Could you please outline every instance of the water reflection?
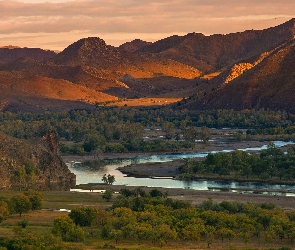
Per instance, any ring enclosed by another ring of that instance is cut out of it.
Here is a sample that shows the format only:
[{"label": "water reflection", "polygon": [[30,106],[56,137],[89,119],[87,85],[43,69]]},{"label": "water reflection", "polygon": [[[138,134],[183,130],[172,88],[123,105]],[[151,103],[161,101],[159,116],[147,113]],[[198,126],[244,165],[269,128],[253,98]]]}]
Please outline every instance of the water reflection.
[{"label": "water reflection", "polygon": [[[264,190],[260,192],[267,192],[267,190],[273,190],[285,192],[289,190],[295,193],[295,186],[291,185],[283,185],[252,182],[221,181],[202,180],[194,181],[185,181],[169,179],[138,178],[127,176],[119,171],[117,168],[132,164],[136,164],[154,162],[167,162],[179,159],[193,158],[198,157],[205,157],[209,153],[190,153],[188,154],[168,154],[145,156],[140,156],[132,158],[109,160],[67,164],[72,172],[76,174],[77,178],[77,184],[90,183],[98,183],[102,182],[101,179],[104,174],[110,174],[115,176],[116,181],[113,185],[140,186],[156,187],[177,188],[181,188],[199,190],[226,190],[230,191],[249,190],[246,192],[255,192],[248,189],[253,189]],[[275,141],[276,147],[281,147],[290,144],[295,144],[292,142]],[[258,150],[266,149],[267,145],[261,147],[241,149],[245,151]],[[213,152],[230,152],[234,150],[221,150]]]}]

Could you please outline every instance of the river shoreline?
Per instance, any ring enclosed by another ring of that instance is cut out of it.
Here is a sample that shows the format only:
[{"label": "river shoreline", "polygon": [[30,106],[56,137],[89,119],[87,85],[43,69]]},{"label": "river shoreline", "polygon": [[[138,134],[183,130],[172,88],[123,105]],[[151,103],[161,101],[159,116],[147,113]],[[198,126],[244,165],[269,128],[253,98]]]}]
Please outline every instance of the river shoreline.
[{"label": "river shoreline", "polygon": [[[151,178],[155,177],[164,178],[168,177],[178,180],[182,180],[177,178],[177,176],[179,173],[178,169],[181,165],[185,163],[185,160],[174,160],[176,161],[167,162],[152,164],[148,163],[138,164],[133,164],[118,168],[122,173],[127,175],[127,176],[139,178]],[[205,176],[199,175],[201,176],[195,176],[188,181],[202,181],[206,180],[217,181],[233,182],[246,183],[266,183],[280,185],[295,185],[295,181],[293,179],[292,181],[275,179],[269,180],[263,180],[250,178],[246,179],[236,178],[232,176]],[[199,159],[202,160],[203,158]]]},{"label": "river shoreline", "polygon": [[[291,211],[295,210],[295,196],[282,196],[261,194],[261,193],[254,194],[246,192],[226,192],[222,191],[198,190],[189,189],[169,188],[161,188],[163,187],[156,188],[140,186],[133,187],[129,186],[121,185],[107,185],[99,183],[91,183],[87,184],[77,185],[76,189],[80,189],[87,192],[96,192],[94,191],[102,192],[105,190],[111,190],[115,193],[114,195],[114,199],[122,188],[126,188],[132,190],[139,188],[143,190],[148,193],[153,189],[158,189],[164,194],[168,194],[167,198],[171,198],[175,200],[189,201],[194,207],[210,199],[215,203],[219,203],[223,201],[233,202],[250,203],[262,204],[263,203],[271,203],[283,208],[286,211]],[[77,192],[78,190],[74,190]]]},{"label": "river shoreline", "polygon": [[[101,177],[94,172],[89,170],[89,178],[84,179],[85,181],[79,183],[84,183],[75,187],[84,191],[107,189],[111,189],[115,192],[119,192],[121,188],[133,189],[139,187],[149,190],[154,189],[159,189],[163,192],[167,192],[173,199],[182,199],[190,201],[194,204],[198,204],[210,198],[215,202],[220,202],[224,200],[231,201],[251,202],[258,203],[269,202],[284,207],[284,209],[295,209],[295,197],[292,196],[294,191],[284,190],[284,188],[280,190],[270,189],[255,189],[243,188],[239,189],[236,185],[235,188],[208,188],[208,190],[203,189],[194,189],[186,185],[181,188],[177,187],[164,187],[160,184],[166,181],[174,182],[174,180],[157,180],[160,186],[144,186],[140,178],[134,178],[141,181],[121,185],[119,180],[115,185],[108,185],[104,187],[101,183],[95,183],[101,181]],[[200,143],[196,143],[196,147],[192,150],[177,153],[178,155],[187,154],[204,153],[214,151],[258,148],[267,145],[268,141],[244,141],[240,142],[232,141],[221,142],[223,143],[214,142],[206,144]],[[112,160],[118,160],[134,158],[136,159],[141,156],[146,157],[152,157],[158,154],[154,152],[143,153],[137,152],[136,153],[102,154],[83,156],[63,156],[64,162],[80,162]],[[141,167],[145,177],[158,176],[166,178],[171,176],[173,177],[177,172],[178,167],[182,164],[184,160],[178,160],[162,163],[144,163]],[[225,178],[203,177],[199,179],[206,180],[210,179],[219,181],[223,181]],[[110,171],[112,175],[117,167],[114,166],[110,169],[98,169],[95,171]],[[161,155],[176,155],[170,152],[157,152]],[[79,174],[86,170],[81,168],[79,169],[73,169]],[[139,169],[135,169],[137,175],[142,174]],[[281,148],[285,151],[288,145]],[[251,152],[259,152],[253,149]],[[123,175],[120,171],[120,179]],[[264,193],[269,191],[269,195]],[[251,180],[242,180],[248,182]],[[95,173],[95,178],[92,177]],[[285,181],[282,185],[286,184]],[[226,181],[232,181],[232,179]]]}]

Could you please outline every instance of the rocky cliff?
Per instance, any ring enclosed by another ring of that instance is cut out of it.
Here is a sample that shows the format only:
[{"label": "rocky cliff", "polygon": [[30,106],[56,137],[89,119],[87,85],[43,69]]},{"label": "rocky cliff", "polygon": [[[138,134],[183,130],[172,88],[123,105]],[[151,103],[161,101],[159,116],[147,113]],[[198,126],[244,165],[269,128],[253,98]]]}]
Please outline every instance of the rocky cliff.
[{"label": "rocky cliff", "polygon": [[76,184],[76,177],[68,168],[62,160],[57,154],[59,149],[57,135],[52,131],[46,131],[43,136],[43,137],[34,141],[26,141],[10,137],[1,132],[0,133],[0,189],[15,189],[24,190],[28,189],[47,190],[68,190]]}]

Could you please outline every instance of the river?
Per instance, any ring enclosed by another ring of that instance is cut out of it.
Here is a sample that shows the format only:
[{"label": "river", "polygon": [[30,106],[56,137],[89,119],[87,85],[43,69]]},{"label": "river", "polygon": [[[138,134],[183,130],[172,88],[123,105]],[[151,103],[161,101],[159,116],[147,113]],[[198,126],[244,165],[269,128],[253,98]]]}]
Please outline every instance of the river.
[{"label": "river", "polygon": [[[121,173],[117,168],[136,163],[159,162],[167,162],[180,159],[200,157],[204,157],[209,153],[190,153],[188,154],[157,154],[149,156],[139,156],[132,158],[120,159],[109,161],[105,161],[102,166],[98,167],[98,166],[87,167],[87,165],[80,163],[67,163],[70,170],[77,176],[77,184],[94,183],[101,183],[102,176],[105,174],[110,174],[115,176],[115,181],[114,185],[139,186],[174,188],[179,188],[199,190],[216,190],[240,191],[254,192],[249,189],[255,189],[257,193],[258,191],[266,193],[271,192],[285,192],[289,195],[294,192],[295,194],[295,185],[283,185],[248,182],[226,181],[214,181],[208,180],[188,181],[160,178],[138,178],[127,176]],[[245,151],[258,151],[267,148],[267,144],[261,147],[238,149]],[[294,142],[275,141],[275,145],[277,148],[290,144],[294,144]],[[227,149],[227,150],[213,151],[210,153],[225,152],[230,152],[234,150]]]}]

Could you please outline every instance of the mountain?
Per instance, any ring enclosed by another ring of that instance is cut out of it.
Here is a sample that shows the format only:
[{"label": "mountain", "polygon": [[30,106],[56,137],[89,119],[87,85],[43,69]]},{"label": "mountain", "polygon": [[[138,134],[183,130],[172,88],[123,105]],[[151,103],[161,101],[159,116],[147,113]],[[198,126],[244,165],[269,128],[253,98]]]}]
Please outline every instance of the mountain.
[{"label": "mountain", "polygon": [[184,36],[173,36],[163,39],[139,49],[138,52],[145,52],[157,54],[161,58],[167,58],[184,63],[185,63],[198,69],[205,73],[208,73],[222,70],[236,62],[246,59],[255,58],[262,53],[271,49],[278,44],[288,39],[295,34],[295,19],[291,19],[291,20],[283,24],[263,30],[251,30],[223,35],[219,34],[208,36],[198,33],[191,33]]},{"label": "mountain", "polygon": [[8,136],[1,132],[0,133],[0,155],[1,159],[0,164],[0,184],[2,189],[11,188],[21,190],[21,189],[25,190],[31,188],[39,190],[68,190],[75,185],[76,181],[75,175],[71,173],[66,165],[58,155],[58,145],[57,136],[53,131],[47,130],[40,139],[33,141],[27,141],[18,139]]},{"label": "mountain", "polygon": [[0,47],[0,61],[3,62],[10,62],[20,58],[25,57],[33,59],[39,61],[47,60],[55,56],[56,54],[55,52],[48,50],[44,50],[37,48],[22,48],[15,46],[4,46]]},{"label": "mountain", "polygon": [[[292,103],[293,97],[289,95],[284,105],[278,101],[274,102],[267,101],[266,96],[277,95],[275,83],[272,79],[276,79],[277,84],[281,83],[293,85],[288,75],[292,75],[292,67],[281,66],[279,58],[274,63],[280,64],[272,69],[263,67],[278,51],[290,48],[295,32],[295,18],[278,26],[262,30],[251,30],[223,35],[219,34],[208,36],[198,33],[191,33],[184,36],[171,36],[152,43],[147,42],[137,39],[117,47],[107,45],[103,39],[96,37],[83,38],[73,43],[59,53],[37,49],[20,48],[9,46],[0,49],[0,110],[43,112],[50,110],[56,111],[77,108],[93,108],[94,104],[118,100],[122,98],[165,97],[181,98],[191,96],[187,103],[188,108],[233,108],[240,109],[245,107],[256,108],[281,108],[291,110],[288,105]],[[245,91],[250,82],[256,82],[255,88],[257,91],[248,90],[246,98],[237,98],[236,94],[241,88]],[[269,73],[263,75],[256,73],[260,69]],[[266,84],[271,84],[265,89],[261,88]],[[179,108],[187,106],[182,103]],[[266,79],[271,75],[271,79]]]},{"label": "mountain", "polygon": [[[8,92],[12,89],[26,91],[26,95],[30,94],[33,98],[40,97],[44,97],[50,99],[81,101],[87,104],[119,99],[117,97],[142,97],[148,95],[154,96],[160,93],[171,92],[171,84],[165,84],[174,79],[175,83],[180,79],[184,79],[192,88],[194,84],[190,79],[200,76],[201,72],[187,65],[167,59],[154,59],[151,55],[141,54],[136,54],[126,51],[122,51],[117,48],[106,44],[101,38],[89,38],[81,39],[67,47],[66,49],[52,58],[41,62],[37,62],[30,59],[21,58],[9,63],[0,66],[0,70],[6,71],[0,74],[0,80],[5,86],[9,85]],[[172,83],[175,87],[172,91],[177,92],[179,88],[184,88],[178,84]],[[11,94],[7,93],[5,94],[11,97]],[[49,107],[44,107],[45,111]],[[131,83],[129,79],[133,79]]]},{"label": "mountain", "polygon": [[294,102],[295,84],[295,38],[293,37],[275,48],[261,55],[259,59],[253,63],[238,63],[209,82],[209,90],[205,96],[195,95],[191,96],[184,106],[191,109],[233,109],[237,110],[248,109],[259,109],[284,110],[293,113],[295,112]]},{"label": "mountain", "polygon": [[147,46],[152,44],[151,42],[147,42],[139,39],[136,39],[130,42],[127,42],[119,46],[119,50],[127,51],[131,52],[135,52]]}]

